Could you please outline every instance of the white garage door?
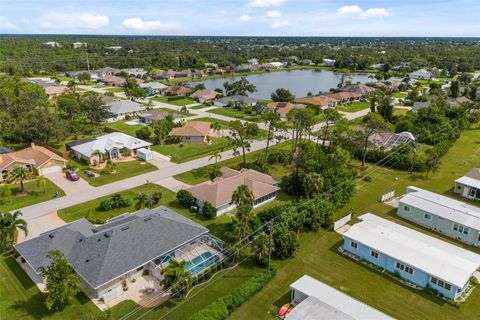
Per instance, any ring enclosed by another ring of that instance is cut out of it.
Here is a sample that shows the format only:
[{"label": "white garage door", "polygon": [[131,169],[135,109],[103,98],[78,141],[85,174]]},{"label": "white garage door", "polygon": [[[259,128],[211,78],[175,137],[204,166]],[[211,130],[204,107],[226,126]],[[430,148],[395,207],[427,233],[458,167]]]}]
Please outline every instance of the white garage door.
[{"label": "white garage door", "polygon": [[43,168],[42,170],[42,174],[45,175],[52,173],[60,172],[62,171],[62,167],[60,166],[50,166],[52,167]]}]

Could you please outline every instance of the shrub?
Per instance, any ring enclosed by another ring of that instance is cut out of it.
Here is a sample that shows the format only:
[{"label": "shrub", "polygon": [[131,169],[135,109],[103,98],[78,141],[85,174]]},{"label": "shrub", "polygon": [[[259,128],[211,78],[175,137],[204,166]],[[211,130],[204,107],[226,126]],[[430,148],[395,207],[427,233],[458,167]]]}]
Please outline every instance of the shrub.
[{"label": "shrub", "polygon": [[203,216],[206,218],[211,219],[215,217],[217,213],[217,210],[210,202],[206,201],[203,204],[202,211],[201,211]]},{"label": "shrub", "polygon": [[471,285],[476,286],[480,283],[479,282],[477,278],[475,277],[471,277],[470,282]]},{"label": "shrub", "polygon": [[187,98],[186,97],[182,95],[177,95],[179,96],[170,96],[168,97],[168,101],[174,101],[179,100]]},{"label": "shrub", "polygon": [[179,190],[176,196],[177,201],[183,206],[186,208],[190,208],[195,205],[195,199],[191,193],[189,191],[185,190]]},{"label": "shrub", "polygon": [[150,138],[151,132],[149,128],[145,126],[135,131],[135,134],[137,138],[144,140],[148,140]]},{"label": "shrub", "polygon": [[272,268],[264,271],[258,274],[244,283],[239,287],[232,290],[231,293],[223,297],[217,299],[207,306],[192,316],[189,320],[220,320],[225,319],[236,309],[248,300],[259,291],[273,278],[276,273],[276,269]]},{"label": "shrub", "polygon": [[112,210],[113,208],[112,204],[110,200],[103,200],[105,201],[101,201],[98,208],[100,211],[104,211],[104,212]]},{"label": "shrub", "polygon": [[371,176],[365,176],[363,179],[363,181],[367,182],[371,182],[372,180]]}]

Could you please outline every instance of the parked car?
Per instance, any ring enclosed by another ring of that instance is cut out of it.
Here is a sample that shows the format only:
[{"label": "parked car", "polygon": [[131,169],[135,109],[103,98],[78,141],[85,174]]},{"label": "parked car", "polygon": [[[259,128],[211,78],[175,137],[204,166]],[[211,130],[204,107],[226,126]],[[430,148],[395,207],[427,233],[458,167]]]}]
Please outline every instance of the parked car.
[{"label": "parked car", "polygon": [[77,181],[81,178],[74,172],[68,171],[66,174],[66,178],[71,181]]},{"label": "parked car", "polygon": [[87,177],[94,178],[96,177],[96,174],[94,172],[87,170],[85,170],[84,173],[85,173]]}]

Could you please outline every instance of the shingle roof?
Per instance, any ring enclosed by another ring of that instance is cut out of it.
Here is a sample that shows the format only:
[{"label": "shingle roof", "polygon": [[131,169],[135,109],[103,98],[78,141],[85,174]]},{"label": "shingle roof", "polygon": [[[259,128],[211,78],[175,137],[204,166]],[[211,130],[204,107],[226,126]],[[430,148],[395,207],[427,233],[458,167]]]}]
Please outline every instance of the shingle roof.
[{"label": "shingle roof", "polygon": [[442,195],[419,188],[411,186],[407,188],[407,194],[400,199],[399,202],[419,209],[423,211],[428,212],[448,220],[456,222],[480,231],[480,208],[468,204]]},{"label": "shingle roof", "polygon": [[[161,120],[165,118],[170,114],[169,112],[152,109],[153,110],[148,110],[138,115],[139,118],[143,118],[153,120],[151,121],[156,121]],[[172,116],[175,118],[180,116],[176,114],[172,114]]]},{"label": "shingle roof", "polygon": [[436,277],[460,288],[463,288],[473,274],[480,266],[480,255],[403,226],[369,213],[358,217],[361,222],[354,225],[344,233],[344,236],[411,266],[428,274]]},{"label": "shingle roof", "polygon": [[3,154],[0,158],[0,170],[7,167],[13,163],[17,162],[18,163],[33,165],[35,168],[39,168],[44,164],[51,160],[55,160],[65,162],[66,160],[60,156],[49,150],[43,147],[32,144],[32,146],[21,150],[9,153]]},{"label": "shingle roof", "polygon": [[299,103],[303,103],[316,105],[325,106],[331,103],[335,103],[337,100],[333,98],[322,95],[321,96],[303,97],[297,98],[296,97],[295,102]]},{"label": "shingle roof", "polygon": [[373,88],[364,84],[352,84],[354,85],[349,85],[344,87],[340,89],[340,91],[345,92],[351,92],[359,94],[363,96],[375,91],[375,88]]},{"label": "shingle roof", "polygon": [[207,89],[203,89],[205,90],[198,90],[191,94],[191,97],[194,98],[202,98],[206,100],[210,100],[214,99],[218,94],[219,96],[219,92]]},{"label": "shingle roof", "polygon": [[354,98],[359,98],[363,95],[353,92],[335,92],[337,93],[333,93],[326,95],[330,98],[338,100],[344,100]]},{"label": "shingle roof", "polygon": [[108,222],[100,227],[96,227],[85,219],[80,220],[43,234],[35,238],[19,243],[15,247],[25,260],[38,272],[39,268],[49,266],[49,261],[46,257],[49,250],[56,249],[62,251],[66,258],[78,274],[94,288],[112,280],[152,260],[167,254],[184,244],[189,242],[202,235],[208,233],[208,229],[188,219],[165,207],[161,206],[152,210],[146,209],[134,213],[121,216]]},{"label": "shingle roof", "polygon": [[146,110],[146,108],[142,105],[136,102],[129,100],[117,100],[119,101],[114,101],[108,104],[110,113],[118,115],[119,114],[124,114],[129,113],[138,112]]},{"label": "shingle roof", "polygon": [[271,102],[266,105],[266,108],[274,111],[279,113],[286,114],[292,110],[292,109],[299,108],[305,108],[306,106],[302,104],[295,104],[287,102]]},{"label": "shingle roof", "polygon": [[227,104],[231,101],[236,102],[240,102],[246,104],[252,104],[260,101],[260,100],[248,97],[249,96],[235,95],[231,95],[233,96],[229,96],[217,99],[216,101],[225,104]]},{"label": "shingle roof", "polygon": [[209,201],[216,208],[231,202],[233,192],[241,185],[246,185],[252,192],[255,198],[256,199],[274,192],[280,190],[276,185],[278,182],[268,175],[251,169],[239,171],[224,167],[221,167],[223,175],[212,182],[206,182],[195,186],[188,189],[192,194],[196,198],[203,201]]},{"label": "shingle roof", "polygon": [[208,122],[194,121],[190,121],[185,123],[184,127],[173,128],[169,134],[171,136],[189,136],[204,137],[208,135],[210,131],[210,123]]}]

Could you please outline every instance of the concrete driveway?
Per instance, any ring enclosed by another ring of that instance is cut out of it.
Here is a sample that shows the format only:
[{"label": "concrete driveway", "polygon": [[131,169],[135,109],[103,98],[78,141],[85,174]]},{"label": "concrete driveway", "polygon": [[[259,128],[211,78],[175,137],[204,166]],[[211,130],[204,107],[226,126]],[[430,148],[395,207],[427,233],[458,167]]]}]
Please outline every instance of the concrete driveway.
[{"label": "concrete driveway", "polygon": [[20,242],[33,238],[43,233],[48,231],[62,226],[66,224],[66,222],[59,218],[56,212],[51,213],[28,221],[28,234],[27,238],[22,231],[19,232],[17,241]]},{"label": "concrete driveway", "polygon": [[61,172],[49,174],[46,177],[64,191],[66,195],[71,195],[80,192],[86,191],[95,188],[87,183],[88,182],[81,178],[77,181],[70,181],[65,177],[65,173]]},{"label": "concrete driveway", "polygon": [[170,177],[153,183],[164,187],[174,192],[178,192],[180,190],[189,188],[191,185],[182,182],[172,177]]}]

